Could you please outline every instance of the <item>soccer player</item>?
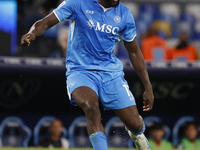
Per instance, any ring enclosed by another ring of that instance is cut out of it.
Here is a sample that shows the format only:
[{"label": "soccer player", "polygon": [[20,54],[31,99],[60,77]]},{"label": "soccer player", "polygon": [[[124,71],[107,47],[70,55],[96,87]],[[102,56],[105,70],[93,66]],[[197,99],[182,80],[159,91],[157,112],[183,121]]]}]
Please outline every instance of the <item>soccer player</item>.
[{"label": "soccer player", "polygon": [[152,109],[154,100],[153,91],[143,57],[136,41],[136,29],[134,19],[129,9],[122,4],[119,0],[65,0],[51,13],[43,19],[36,22],[31,28],[29,32],[22,37],[21,44],[25,46],[29,46],[31,42],[37,37],[41,35],[48,29],[58,23],[67,20],[71,20],[68,42],[66,64],[67,71],[66,73],[68,94],[72,104],[80,106],[85,113],[87,120],[87,127],[89,138],[95,150],[108,150],[107,145],[107,141],[104,128],[101,122],[101,116],[98,99],[101,102],[105,109],[113,110],[116,114],[126,126],[129,134],[133,140],[136,146],[140,150],[145,150],[150,149],[148,142],[143,133],[145,129],[142,117],[138,113],[135,100],[124,77],[123,67],[122,62],[113,55],[113,51],[116,43],[119,42],[119,36],[123,39],[131,61],[133,66],[141,79],[145,89],[143,96],[144,102],[143,110],[148,111]]}]

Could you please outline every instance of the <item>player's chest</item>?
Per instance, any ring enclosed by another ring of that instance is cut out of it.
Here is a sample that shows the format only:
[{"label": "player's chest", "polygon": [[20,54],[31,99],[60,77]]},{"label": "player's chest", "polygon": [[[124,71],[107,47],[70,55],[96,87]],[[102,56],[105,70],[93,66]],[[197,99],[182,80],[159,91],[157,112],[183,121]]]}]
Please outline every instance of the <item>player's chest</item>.
[{"label": "player's chest", "polygon": [[77,19],[79,20],[79,21],[82,27],[86,30],[94,30],[97,32],[99,32],[107,34],[111,34],[115,35],[119,33],[122,29],[122,17],[121,15],[116,13],[112,10],[111,9],[104,12],[102,8],[88,7],[86,7],[82,9],[81,14],[80,12]]}]

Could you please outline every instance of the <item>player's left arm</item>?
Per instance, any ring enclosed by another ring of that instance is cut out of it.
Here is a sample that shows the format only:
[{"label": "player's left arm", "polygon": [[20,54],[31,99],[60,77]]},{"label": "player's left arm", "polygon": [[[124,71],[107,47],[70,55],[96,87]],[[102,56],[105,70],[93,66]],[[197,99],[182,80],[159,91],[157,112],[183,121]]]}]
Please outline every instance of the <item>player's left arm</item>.
[{"label": "player's left arm", "polygon": [[143,98],[144,102],[143,111],[148,111],[152,109],[153,108],[154,98],[153,91],[151,83],[149,79],[149,76],[146,68],[146,64],[145,63],[140,49],[136,41],[136,37],[134,40],[130,42],[124,41],[125,46],[128,51],[130,60],[132,64],[135,69],[135,70],[139,76],[145,88],[145,93],[144,91]]}]

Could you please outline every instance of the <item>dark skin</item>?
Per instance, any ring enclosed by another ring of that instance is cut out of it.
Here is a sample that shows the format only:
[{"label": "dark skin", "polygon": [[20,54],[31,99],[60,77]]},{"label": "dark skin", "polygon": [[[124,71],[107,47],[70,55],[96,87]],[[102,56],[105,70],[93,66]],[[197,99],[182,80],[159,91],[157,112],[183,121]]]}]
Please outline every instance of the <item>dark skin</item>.
[{"label": "dark skin", "polygon": [[62,133],[62,130],[63,126],[61,121],[57,119],[55,120],[51,123],[51,125],[49,129],[50,135],[50,139],[54,141],[59,141],[61,137]]},{"label": "dark skin", "polygon": [[[88,87],[79,87],[73,91],[72,96],[76,103],[82,108],[85,113],[87,120],[88,131],[88,135],[90,135],[96,132],[101,131],[105,134],[105,131],[101,122],[101,113],[99,109],[99,106],[98,97],[94,91]],[[135,39],[131,42],[128,42],[124,41],[125,46],[128,51],[130,59],[135,70],[139,76],[145,88],[145,91],[143,95],[143,100],[144,105],[143,107],[143,111],[148,111],[152,109],[153,108],[154,98],[152,87],[149,78],[145,63],[143,57]],[[50,13],[50,14],[41,20],[38,21],[33,25],[28,33],[22,36],[21,40],[21,44],[24,46],[30,46],[31,41],[35,40],[35,38],[43,34],[46,30],[50,28],[59,22],[57,18],[54,13]],[[122,121],[127,127],[130,130],[134,132],[138,132],[142,130],[143,126],[142,118],[139,116],[138,111],[136,106],[132,106],[118,110],[113,110],[116,114]],[[116,7],[117,3],[115,0],[99,0],[99,3],[106,8],[111,7]],[[109,1],[108,3],[105,1]]]},{"label": "dark skin", "polygon": [[100,4],[106,8],[115,7],[117,7],[119,4],[119,0],[118,1],[116,0],[99,0],[99,4]]}]

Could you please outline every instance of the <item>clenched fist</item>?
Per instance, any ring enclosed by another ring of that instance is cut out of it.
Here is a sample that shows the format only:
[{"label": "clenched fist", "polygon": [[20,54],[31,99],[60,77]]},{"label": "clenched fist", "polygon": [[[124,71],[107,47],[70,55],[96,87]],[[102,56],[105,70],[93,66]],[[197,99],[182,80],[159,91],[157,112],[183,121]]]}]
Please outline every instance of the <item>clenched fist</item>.
[{"label": "clenched fist", "polygon": [[23,35],[21,39],[21,45],[25,46],[27,46],[25,47],[30,46],[32,40],[33,41],[35,39],[35,35],[32,33],[26,33],[28,34]]}]

